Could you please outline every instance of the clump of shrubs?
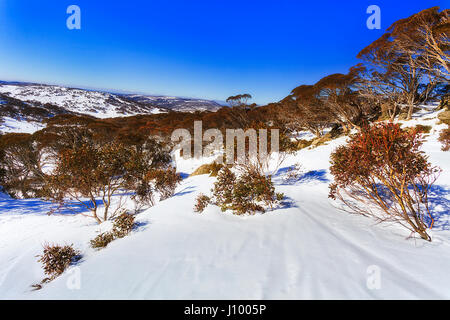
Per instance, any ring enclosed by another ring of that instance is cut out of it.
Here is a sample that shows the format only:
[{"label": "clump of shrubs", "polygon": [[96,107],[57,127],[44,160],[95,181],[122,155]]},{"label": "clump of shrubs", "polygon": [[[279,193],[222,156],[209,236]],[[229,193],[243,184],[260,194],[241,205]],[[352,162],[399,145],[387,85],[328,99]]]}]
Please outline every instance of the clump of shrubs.
[{"label": "clump of shrubs", "polygon": [[198,212],[199,213],[203,212],[206,207],[210,204],[211,200],[211,198],[202,193],[198,195],[196,199],[196,203],[194,207],[194,212]]},{"label": "clump of shrubs", "polygon": [[254,214],[257,212],[265,212],[267,207],[273,208],[274,205],[282,200],[284,195],[280,193],[276,193],[270,176],[266,176],[255,166],[248,165],[243,168],[241,174],[237,176],[228,167],[224,167],[219,173],[216,181],[212,190],[213,195],[211,200],[208,196],[202,194],[197,197],[196,204],[193,211],[202,212],[209,203],[213,203],[221,208],[221,211],[232,210],[234,214],[240,215],[245,214]]},{"label": "clump of shrubs", "polygon": [[160,202],[173,196],[177,186],[182,180],[181,174],[177,173],[175,168],[170,166],[163,169],[154,169],[148,170],[137,180],[133,181],[133,185],[128,189],[135,190],[135,194],[131,197],[137,208],[135,211],[137,212],[142,208],[146,206],[149,207],[155,205],[155,194],[159,194],[160,198]]},{"label": "clump of shrubs", "polygon": [[437,167],[433,167],[420,149],[424,139],[417,129],[409,130],[402,130],[399,125],[391,123],[363,127],[361,132],[351,137],[348,144],[340,147],[331,155],[331,173],[334,177],[334,183],[330,185],[330,198],[340,200],[350,212],[372,217],[381,222],[393,222],[398,223],[407,228],[413,233],[419,234],[421,238],[431,241],[431,237],[427,234],[427,229],[433,227],[434,220],[428,206],[428,194],[440,171]]},{"label": "clump of shrubs", "polygon": [[425,133],[427,134],[431,132],[432,128],[432,126],[426,125],[422,125],[420,124],[416,126],[416,129],[421,133]]},{"label": "clump of shrubs", "polygon": [[283,193],[276,193],[275,196],[276,196],[276,200],[277,202],[281,202],[285,197],[285,194]]},{"label": "clump of shrubs", "polygon": [[229,204],[231,204],[233,200],[233,194],[234,186],[236,183],[236,175],[231,171],[229,167],[224,167],[219,173],[216,181],[212,190],[215,203],[223,210],[221,211],[226,211]]},{"label": "clump of shrubs", "polygon": [[52,280],[63,273],[71,264],[79,260],[80,256],[80,252],[74,249],[72,245],[68,245],[64,246],[56,245],[45,244],[43,254],[39,256],[41,258],[37,261],[42,263],[45,274],[50,276],[43,281],[46,282]]},{"label": "clump of shrubs", "polygon": [[288,183],[296,182],[296,181],[300,180],[301,177],[303,173],[303,169],[300,163],[296,163],[288,169],[284,178],[284,181]]},{"label": "clump of shrubs", "polygon": [[255,167],[249,167],[244,172],[236,181],[233,187],[232,200],[230,204],[223,204],[233,210],[235,214],[242,214],[249,213],[253,214],[258,211],[261,212],[265,212],[264,206],[272,208],[276,200],[275,188],[274,187],[270,177],[267,177],[259,172]]},{"label": "clump of shrubs", "polygon": [[439,140],[442,144],[442,151],[449,151],[450,149],[450,127],[449,127],[441,131],[438,141]]},{"label": "clump of shrubs", "polygon": [[148,175],[148,180],[154,180],[154,187],[157,192],[159,192],[161,201],[169,198],[173,196],[175,192],[176,186],[183,180],[180,174],[176,173],[176,168],[170,167],[166,169],[161,169],[150,171]]},{"label": "clump of shrubs", "polygon": [[111,232],[105,232],[96,236],[94,239],[90,240],[91,247],[97,249],[106,247],[107,245],[115,239],[114,236],[115,235]]},{"label": "clump of shrubs", "polygon": [[116,238],[122,238],[129,234],[133,229],[135,226],[135,217],[132,215],[125,212],[114,219],[113,228],[113,233]]},{"label": "clump of shrubs", "polygon": [[91,246],[97,249],[106,247],[109,243],[118,238],[122,238],[128,235],[132,231],[135,226],[135,217],[125,212],[124,212],[114,219],[113,226],[112,230],[109,232],[105,232],[98,235],[90,241]]}]

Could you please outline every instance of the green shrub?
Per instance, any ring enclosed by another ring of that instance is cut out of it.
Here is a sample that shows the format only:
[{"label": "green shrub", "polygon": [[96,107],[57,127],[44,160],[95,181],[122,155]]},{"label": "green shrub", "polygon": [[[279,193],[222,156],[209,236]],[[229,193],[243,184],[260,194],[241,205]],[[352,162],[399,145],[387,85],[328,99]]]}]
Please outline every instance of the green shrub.
[{"label": "green shrub", "polygon": [[248,167],[244,172],[237,180],[233,188],[232,201],[232,208],[235,214],[242,214],[249,213],[253,214],[258,211],[265,212],[264,208],[261,204],[272,207],[276,200],[275,189],[271,180],[270,176],[266,177],[253,167]]},{"label": "green shrub", "polygon": [[280,202],[281,201],[282,201],[285,197],[284,193],[276,193],[276,200]]},{"label": "green shrub", "polygon": [[219,173],[217,177],[217,181],[214,184],[213,192],[213,196],[217,205],[224,211],[226,210],[228,205],[232,202],[233,196],[233,188],[236,180],[236,176],[228,167],[224,167]]},{"label": "green shrub", "polygon": [[240,215],[248,213],[253,214],[258,211],[265,212],[265,207],[271,207],[282,199],[284,195],[275,193],[275,189],[270,176],[266,176],[259,171],[256,166],[245,166],[238,178],[229,168],[225,168],[220,171],[213,189],[213,195],[214,203],[220,207],[223,212],[230,209],[236,214]]}]

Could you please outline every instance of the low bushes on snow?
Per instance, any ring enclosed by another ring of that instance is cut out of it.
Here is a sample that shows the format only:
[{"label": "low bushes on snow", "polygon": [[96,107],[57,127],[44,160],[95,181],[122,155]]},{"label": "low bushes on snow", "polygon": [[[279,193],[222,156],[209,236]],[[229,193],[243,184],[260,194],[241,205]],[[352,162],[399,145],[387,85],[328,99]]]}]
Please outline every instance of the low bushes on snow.
[{"label": "low bushes on snow", "polygon": [[203,212],[206,207],[210,204],[211,200],[211,198],[203,194],[199,194],[196,199],[196,202],[194,208],[194,212],[198,212],[199,213]]},{"label": "low bushes on snow", "polygon": [[90,240],[91,247],[95,249],[98,249],[106,247],[107,245],[115,239],[114,234],[111,232],[105,232],[96,236],[94,239]]},{"label": "low bushes on snow", "polygon": [[300,140],[296,141],[296,151],[299,150],[309,147],[312,144],[313,140],[298,139]]},{"label": "low bushes on snow", "polygon": [[443,112],[442,112],[438,114],[438,118],[441,122],[446,124],[449,125],[450,125],[450,110],[448,110]]},{"label": "low bushes on snow", "polygon": [[74,249],[72,245],[68,245],[64,246],[56,245],[45,244],[43,254],[39,256],[40,258],[38,261],[42,263],[45,274],[49,276],[48,280],[52,280],[61,274],[65,271],[67,267],[76,261],[80,253]]},{"label": "low bushes on snow", "polygon": [[98,235],[93,239],[90,242],[92,248],[100,249],[105,247],[111,242],[118,238],[122,238],[128,235],[132,231],[135,226],[135,217],[132,215],[124,212],[115,218],[113,223],[113,227],[111,231],[102,233]]},{"label": "low bushes on snow", "polygon": [[432,128],[432,126],[426,125],[422,125],[420,124],[416,126],[416,129],[421,133],[427,133],[427,134],[431,132]]},{"label": "low bushes on snow", "polygon": [[232,200],[230,208],[237,214],[254,213],[258,211],[261,212],[265,212],[264,206],[272,207],[276,200],[275,188],[274,187],[270,177],[267,177],[251,166],[237,179],[233,187]]},{"label": "low bushes on snow", "polygon": [[219,173],[216,181],[214,184],[213,193],[213,197],[216,204],[224,211],[226,210],[228,205],[232,203],[234,186],[236,182],[236,175],[228,167],[224,167]]},{"label": "low bushes on snow", "polygon": [[194,210],[201,213],[207,205],[212,202],[220,207],[222,211],[230,210],[239,215],[248,213],[253,214],[257,212],[265,212],[267,207],[272,208],[275,204],[283,199],[284,195],[275,193],[275,189],[270,176],[265,175],[255,166],[248,165],[241,168],[241,172],[238,176],[234,173],[228,167],[224,167],[219,173],[212,189],[213,195],[212,199],[204,195],[199,195]]},{"label": "low bushes on snow", "polygon": [[135,211],[138,212],[144,207],[150,207],[155,205],[156,201],[155,197],[158,193],[161,201],[166,199],[172,197],[178,184],[181,182],[182,178],[180,174],[176,173],[176,169],[170,166],[166,168],[147,170],[140,179],[135,180],[130,188],[131,189],[136,191],[132,198],[134,200],[136,207]]},{"label": "low bushes on snow", "polygon": [[[59,204],[58,209],[52,210],[51,213],[63,207],[93,218],[99,223],[115,217],[123,205],[123,201],[115,201],[127,191],[137,194],[132,199],[139,208],[147,204],[153,204],[154,193],[158,192],[162,200],[173,195],[176,185],[181,179],[171,167],[170,145],[158,138],[133,134],[113,138],[96,131],[93,127],[85,127],[81,126],[59,127],[41,131],[35,134],[15,133],[0,135],[0,184],[10,196],[19,198],[42,197]],[[98,199],[102,202],[100,211]],[[78,206],[73,206],[73,202],[77,202]],[[89,122],[88,118],[82,118]]]},{"label": "low bushes on snow", "polygon": [[24,133],[9,133],[4,135],[0,135],[0,184],[11,197],[16,198],[31,198],[41,196],[41,189],[43,178],[45,175],[42,171],[42,167],[41,163],[46,159],[43,151],[38,144],[34,143],[32,139],[32,135]]},{"label": "low bushes on snow", "polygon": [[303,173],[303,169],[300,163],[296,163],[288,169],[285,176],[283,180],[286,182],[293,182],[298,181]]},{"label": "low bushes on snow", "polygon": [[373,217],[380,221],[396,222],[409,229],[413,233],[417,233],[425,240],[432,240],[427,232],[427,228],[432,228],[434,221],[428,206],[428,195],[431,186],[437,178],[440,170],[429,163],[426,156],[419,150],[423,142],[422,136],[417,129],[409,130],[402,130],[398,124],[387,123],[365,127],[357,134],[352,136],[348,144],[340,147],[331,154],[331,165],[330,169],[335,181],[330,187],[330,198],[340,200],[351,212]]},{"label": "low bushes on snow", "polygon": [[124,212],[116,218],[114,219],[113,228],[113,233],[116,238],[122,238],[127,235],[132,231],[135,226],[135,217],[132,215],[125,212]]},{"label": "low bushes on snow", "polygon": [[168,168],[151,170],[147,173],[146,177],[146,181],[152,182],[155,190],[159,193],[161,201],[169,198],[173,196],[175,192],[176,186],[183,180],[180,174],[176,173],[176,169],[172,167]]}]

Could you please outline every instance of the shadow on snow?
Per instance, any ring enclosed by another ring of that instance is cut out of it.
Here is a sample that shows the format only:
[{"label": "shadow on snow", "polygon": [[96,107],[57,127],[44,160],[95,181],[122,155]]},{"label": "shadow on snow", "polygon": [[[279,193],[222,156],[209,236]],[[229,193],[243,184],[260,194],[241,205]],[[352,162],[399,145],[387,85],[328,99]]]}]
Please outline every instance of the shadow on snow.
[{"label": "shadow on snow", "polygon": [[430,192],[428,196],[429,204],[429,208],[435,220],[434,228],[444,230],[450,230],[450,189],[439,185],[435,185],[431,187]]},{"label": "shadow on snow", "polygon": [[295,167],[291,166],[289,167],[285,167],[278,170],[274,176],[277,180],[279,179],[281,185],[295,185],[299,183],[306,183],[313,182],[326,183],[330,182],[327,176],[327,172],[325,169],[317,170],[312,170],[302,174],[300,174],[298,178],[284,179],[286,178],[282,177],[286,175]]},{"label": "shadow on snow", "polygon": [[[38,199],[11,199],[4,199],[0,200],[0,214],[4,214],[6,213],[18,215],[35,214],[47,215],[51,212],[56,215],[74,215],[80,213],[86,213],[89,211],[84,206],[78,203],[74,202],[70,203],[63,207],[58,210],[58,205],[51,202]],[[98,199],[97,204],[99,207],[104,204]],[[55,210],[54,212],[51,210]]]}]

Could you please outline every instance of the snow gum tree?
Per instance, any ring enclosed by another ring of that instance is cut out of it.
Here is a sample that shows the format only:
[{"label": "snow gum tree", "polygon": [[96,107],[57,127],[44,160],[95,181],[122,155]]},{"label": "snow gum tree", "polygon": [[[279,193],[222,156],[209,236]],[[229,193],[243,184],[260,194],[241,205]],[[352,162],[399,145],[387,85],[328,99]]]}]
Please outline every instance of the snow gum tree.
[{"label": "snow gum tree", "polygon": [[[58,156],[56,163],[56,167],[53,172],[48,178],[47,191],[47,197],[63,205],[66,200],[74,200],[87,210],[90,214],[80,213],[93,218],[99,223],[108,220],[109,216],[113,216],[117,210],[110,212],[112,197],[119,192],[121,188],[124,188],[132,170],[133,166],[129,161],[129,154],[131,149],[119,144],[114,143],[98,146],[92,143],[83,143],[81,145],[61,151]],[[99,204],[96,199],[101,198],[101,203],[104,207],[103,217],[98,216],[98,210]]]},{"label": "snow gum tree", "polygon": [[449,9],[439,11],[439,7],[434,7],[422,11],[411,16],[393,23],[381,37],[362,50],[357,57],[363,60],[370,73],[370,79],[368,83],[378,95],[385,94],[396,97],[395,106],[407,106],[407,119],[411,119],[414,107],[429,100],[438,85],[442,83],[448,83],[449,69],[449,37],[450,33],[449,24]]},{"label": "snow gum tree", "polygon": [[[121,195],[117,197],[120,201],[114,201],[114,197],[126,191],[133,191],[137,195],[132,197],[136,202],[142,193],[142,186],[147,186],[146,192],[158,191],[164,199],[172,196],[175,188],[180,179],[173,168],[168,167],[167,160],[170,156],[165,156],[162,150],[147,145],[141,148],[116,142],[111,142],[107,144],[99,144],[89,140],[83,140],[59,151],[57,157],[54,170],[46,178],[45,197],[73,210],[73,206],[68,206],[69,202],[74,201],[84,209],[75,212],[95,219],[99,223],[115,217],[123,206]],[[103,212],[98,212],[101,205]],[[152,187],[147,184],[153,183]]]},{"label": "snow gum tree", "polygon": [[45,154],[39,143],[33,140],[31,134],[21,133],[9,133],[4,135],[0,136],[0,184],[11,196],[21,198],[29,198],[39,195],[40,191],[40,185],[45,176],[41,167],[45,164]]}]

